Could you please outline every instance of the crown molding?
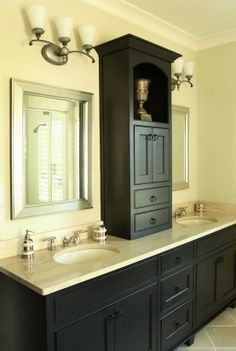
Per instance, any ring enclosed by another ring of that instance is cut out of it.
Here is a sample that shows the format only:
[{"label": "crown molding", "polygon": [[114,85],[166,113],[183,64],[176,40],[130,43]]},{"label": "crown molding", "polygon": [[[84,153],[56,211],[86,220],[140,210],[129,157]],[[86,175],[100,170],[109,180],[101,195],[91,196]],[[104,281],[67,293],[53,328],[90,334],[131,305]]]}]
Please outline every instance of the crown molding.
[{"label": "crown molding", "polygon": [[97,8],[103,11],[123,19],[155,34],[192,50],[197,51],[217,46],[236,41],[236,29],[210,36],[200,37],[194,35],[148,12],[124,0],[79,0],[86,4]]}]

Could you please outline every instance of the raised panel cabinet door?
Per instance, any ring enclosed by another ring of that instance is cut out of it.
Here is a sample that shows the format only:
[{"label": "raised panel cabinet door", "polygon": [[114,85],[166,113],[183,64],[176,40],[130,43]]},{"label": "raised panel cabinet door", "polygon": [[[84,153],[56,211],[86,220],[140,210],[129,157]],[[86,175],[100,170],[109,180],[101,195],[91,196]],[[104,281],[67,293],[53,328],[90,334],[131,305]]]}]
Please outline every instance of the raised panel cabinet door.
[{"label": "raised panel cabinet door", "polygon": [[102,310],[86,317],[56,332],[56,351],[95,351],[114,351],[114,320],[115,320],[113,307],[109,307]]},{"label": "raised panel cabinet door", "polygon": [[157,315],[157,305],[156,301],[157,295],[156,283],[124,299],[115,306],[117,317],[115,325],[115,351],[156,351],[157,347],[157,343],[156,339],[157,329],[156,321]]},{"label": "raised panel cabinet door", "polygon": [[199,325],[206,320],[217,307],[217,269],[216,256],[213,256],[197,264],[197,280],[196,285],[197,283],[196,314],[197,324]]},{"label": "raised panel cabinet door", "polygon": [[170,176],[169,167],[169,129],[159,128],[153,128],[153,132],[152,134],[153,144],[152,142],[153,148],[153,181],[156,182],[169,181]]},{"label": "raised panel cabinet door", "polygon": [[228,300],[236,296],[236,246],[234,246],[222,252],[222,254],[218,255],[216,259],[217,265],[217,296],[219,303],[223,303]]},{"label": "raised panel cabinet door", "polygon": [[152,182],[152,174],[153,170],[152,159],[152,128],[146,127],[142,127],[136,126],[134,136],[134,174],[135,184],[141,184],[148,183]]}]

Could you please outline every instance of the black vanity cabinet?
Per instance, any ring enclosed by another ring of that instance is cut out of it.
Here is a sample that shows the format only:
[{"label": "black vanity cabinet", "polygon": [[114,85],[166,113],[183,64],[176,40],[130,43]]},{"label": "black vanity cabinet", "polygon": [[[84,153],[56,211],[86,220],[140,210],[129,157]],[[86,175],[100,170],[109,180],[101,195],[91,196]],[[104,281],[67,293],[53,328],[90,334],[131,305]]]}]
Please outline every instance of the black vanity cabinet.
[{"label": "black vanity cabinet", "polygon": [[[99,57],[100,78],[101,164],[102,217],[109,232],[113,235],[129,239],[133,239],[166,229],[171,227],[171,113],[171,62],[181,55],[132,35],[126,35],[95,47]],[[135,93],[135,82],[142,78],[150,80],[148,99],[144,104],[144,108],[151,117],[151,121],[141,120],[137,113],[138,105]]]},{"label": "black vanity cabinet", "polygon": [[201,240],[197,244],[197,255],[198,259],[196,267],[197,267],[197,287],[196,316],[197,324],[200,325],[205,322],[215,313],[236,296],[236,245],[235,241],[236,237],[236,231],[235,226],[230,228],[222,230],[216,234]]},{"label": "black vanity cabinet", "polygon": [[0,278],[0,304],[1,308],[0,319],[0,351],[119,351],[157,351],[157,258],[154,257],[108,274],[45,296],[40,295],[1,273]]}]

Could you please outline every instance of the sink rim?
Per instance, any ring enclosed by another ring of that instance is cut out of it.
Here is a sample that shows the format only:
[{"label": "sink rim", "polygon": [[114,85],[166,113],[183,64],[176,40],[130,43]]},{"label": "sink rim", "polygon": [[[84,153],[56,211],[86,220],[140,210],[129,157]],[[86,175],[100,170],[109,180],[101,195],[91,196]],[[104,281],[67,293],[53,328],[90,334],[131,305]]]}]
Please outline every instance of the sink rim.
[{"label": "sink rim", "polygon": [[[194,215],[192,216],[187,216],[181,217],[176,219],[176,223],[180,224],[184,226],[199,225],[199,226],[203,224],[211,224],[218,222],[217,218],[209,216],[198,216],[200,215],[194,216]],[[197,222],[194,222],[195,221]],[[188,222],[190,223],[187,223]]]},{"label": "sink rim", "polygon": [[[76,264],[86,263],[88,264],[92,262],[94,262],[99,259],[97,258],[92,259],[91,256],[80,260],[79,257],[77,262],[69,262],[63,261],[63,256],[69,255],[71,252],[72,256],[74,252],[76,254],[78,255],[80,251],[81,252],[89,251],[92,252],[93,250],[97,250],[107,252],[112,252],[118,254],[120,253],[120,250],[115,247],[111,245],[103,244],[80,244],[77,246],[65,248],[57,252],[53,255],[53,259],[56,263],[65,264],[71,264],[69,265]],[[60,258],[62,258],[62,261],[60,261]]]}]

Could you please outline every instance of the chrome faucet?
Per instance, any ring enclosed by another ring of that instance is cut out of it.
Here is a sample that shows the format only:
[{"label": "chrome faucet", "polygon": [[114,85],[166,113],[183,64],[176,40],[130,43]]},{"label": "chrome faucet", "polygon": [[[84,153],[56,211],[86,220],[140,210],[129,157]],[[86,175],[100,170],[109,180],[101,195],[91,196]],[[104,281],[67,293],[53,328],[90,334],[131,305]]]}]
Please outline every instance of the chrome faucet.
[{"label": "chrome faucet", "polygon": [[181,217],[187,216],[188,215],[187,208],[188,207],[182,207],[178,208],[175,212],[175,216],[176,218]]},{"label": "chrome faucet", "polygon": [[49,237],[42,240],[44,241],[48,241],[48,250],[52,251],[56,249],[56,245],[55,241],[56,237],[55,236],[51,236],[53,237]]},{"label": "chrome faucet", "polygon": [[68,247],[71,242],[75,245],[78,245],[80,242],[80,233],[79,231],[75,231],[71,237],[69,238],[68,236],[64,236],[62,243],[63,247]]}]

